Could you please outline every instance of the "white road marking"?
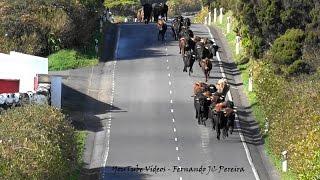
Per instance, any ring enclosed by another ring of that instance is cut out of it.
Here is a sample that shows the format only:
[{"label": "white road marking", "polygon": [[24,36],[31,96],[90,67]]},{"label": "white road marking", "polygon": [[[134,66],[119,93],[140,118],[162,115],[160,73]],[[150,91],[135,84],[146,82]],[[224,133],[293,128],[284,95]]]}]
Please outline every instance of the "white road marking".
[{"label": "white road marking", "polygon": [[177,157],[178,161],[180,161],[180,157],[179,156]]},{"label": "white road marking", "polygon": [[173,102],[172,98],[170,101],[171,105]]},{"label": "white road marking", "polygon": [[169,62],[168,58],[166,61],[167,62]]},{"label": "white road marking", "polygon": [[172,91],[170,89],[169,93],[172,94]]},{"label": "white road marking", "polygon": [[175,119],[172,119],[173,122],[175,122]]},{"label": "white road marking", "polygon": [[173,128],[174,132],[176,132],[176,128]]},{"label": "white road marking", "polygon": [[167,68],[169,71],[169,66]]},{"label": "white road marking", "polygon": [[169,73],[168,76],[169,77],[172,75]]},{"label": "white road marking", "polygon": [[[247,158],[252,170],[256,180],[260,180],[260,178],[254,165],[252,159],[250,152],[246,143],[243,135],[241,131],[239,131],[239,135],[241,140],[246,153]],[[226,78],[226,74],[225,76],[224,70],[222,66],[220,66],[221,73],[223,78]],[[206,26],[212,40],[215,42],[215,41],[211,32],[208,26]],[[217,58],[220,64],[222,65],[222,63],[219,52],[217,52]],[[230,101],[232,101],[232,97],[230,91],[229,91],[227,95]],[[238,127],[240,127],[239,121],[236,121]],[[237,115],[236,116],[237,118]]]},{"label": "white road marking", "polygon": [[[119,44],[120,38],[120,26],[118,29],[118,34],[116,46],[115,55],[115,59],[113,64],[112,81],[112,89],[111,100],[110,105],[113,106],[114,99],[115,83],[115,73],[117,61],[118,55]],[[109,123],[106,132],[106,146],[104,154],[103,162],[102,163],[102,167],[106,167],[108,157],[110,148],[110,142],[111,128],[111,124],[112,114],[110,111],[109,115],[110,119],[109,118]],[[104,179],[106,168],[103,168],[104,171],[102,173],[102,179]],[[112,108],[111,106],[110,108]]]},{"label": "white road marking", "polygon": [[171,113],[173,113],[173,109],[171,109]]},{"label": "white road marking", "polygon": [[181,176],[179,180],[182,180],[182,178]]},{"label": "white road marking", "polygon": [[169,83],[170,87],[172,83],[171,82],[170,80]]},{"label": "white road marking", "polygon": [[176,143],[177,142],[177,138],[175,138]]},{"label": "white road marking", "polygon": [[178,149],[180,148],[176,147],[176,151],[180,150]]}]

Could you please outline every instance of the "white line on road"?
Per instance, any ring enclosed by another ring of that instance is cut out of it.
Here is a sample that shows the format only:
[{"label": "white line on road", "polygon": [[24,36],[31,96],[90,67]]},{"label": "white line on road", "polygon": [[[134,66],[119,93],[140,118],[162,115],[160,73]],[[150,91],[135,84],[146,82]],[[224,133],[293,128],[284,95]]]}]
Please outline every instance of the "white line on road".
[{"label": "white line on road", "polygon": [[[239,131],[239,135],[241,140],[246,153],[247,158],[252,170],[256,180],[260,180],[260,178],[254,165],[252,159],[251,155],[246,143],[243,135],[241,131]],[[223,78],[226,78],[226,76],[224,72],[224,70],[222,66],[220,66],[221,73]],[[212,40],[215,42],[215,41],[211,32],[208,26],[206,26]],[[217,58],[220,64],[222,65],[222,63],[219,52],[217,52]],[[230,91],[229,91],[227,95],[230,101],[232,101],[232,97]],[[238,127],[240,127],[239,121],[236,121]],[[236,116],[237,118],[237,115]]]},{"label": "white line on road", "polygon": [[[103,166],[102,177],[100,178],[104,179],[106,171],[106,168],[103,167],[106,167],[108,157],[110,148],[110,144],[111,126],[112,112],[110,112],[109,114],[110,120],[109,118],[109,122],[106,133],[106,146],[105,151],[103,155],[104,157],[103,156],[102,168]],[[110,106],[111,104],[110,111],[113,105],[114,100],[115,82],[115,74],[116,66],[117,62],[119,45],[120,37],[120,27],[119,25],[118,31],[118,35],[117,39],[116,48],[114,55],[115,55],[115,59],[113,64],[112,81],[112,88],[111,99]]]},{"label": "white line on road", "polygon": [[170,69],[168,65],[167,69],[169,70]]},{"label": "white line on road", "polygon": [[175,122],[175,119],[172,119],[173,122]]},{"label": "white line on road", "polygon": [[166,62],[168,63],[169,61],[167,58]]},{"label": "white line on road", "polygon": [[171,109],[171,113],[173,113],[173,109]]},{"label": "white line on road", "polygon": [[169,93],[172,94],[172,91],[170,89]]},{"label": "white line on road", "polygon": [[179,156],[177,157],[178,161],[180,161],[180,157]]},{"label": "white line on road", "polygon": [[169,81],[169,85],[170,87],[172,83],[170,82],[172,81]]},{"label": "white line on road", "polygon": [[171,98],[170,103],[173,104],[173,100]]},{"label": "white line on road", "polygon": [[174,132],[176,132],[176,128],[173,128]]},{"label": "white line on road", "polygon": [[180,150],[178,149],[180,148],[176,147],[176,151]]},{"label": "white line on road", "polygon": [[172,75],[169,73],[168,76],[169,77]]},{"label": "white line on road", "polygon": [[177,142],[177,138],[175,138],[176,143]]}]

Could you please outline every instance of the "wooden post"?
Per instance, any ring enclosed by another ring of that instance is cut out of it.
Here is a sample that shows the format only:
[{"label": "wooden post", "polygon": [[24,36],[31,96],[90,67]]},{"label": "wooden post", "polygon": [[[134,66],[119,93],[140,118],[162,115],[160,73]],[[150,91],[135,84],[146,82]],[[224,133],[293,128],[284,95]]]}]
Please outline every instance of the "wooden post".
[{"label": "wooden post", "polygon": [[217,21],[217,8],[214,8],[214,23],[218,22]]},{"label": "wooden post", "polygon": [[236,53],[237,55],[240,54],[240,45],[241,37],[237,35],[236,38]]},{"label": "wooden post", "polygon": [[280,154],[282,154],[282,170],[283,172],[287,172],[288,167],[287,160],[287,151],[284,151]]},{"label": "wooden post", "polygon": [[220,24],[222,24],[223,18],[223,8],[220,8]]},{"label": "wooden post", "polygon": [[251,68],[249,71],[249,78],[248,91],[251,92],[253,91],[253,72]]},{"label": "wooden post", "polygon": [[227,33],[230,33],[231,27],[231,18],[229,15],[227,18]]}]

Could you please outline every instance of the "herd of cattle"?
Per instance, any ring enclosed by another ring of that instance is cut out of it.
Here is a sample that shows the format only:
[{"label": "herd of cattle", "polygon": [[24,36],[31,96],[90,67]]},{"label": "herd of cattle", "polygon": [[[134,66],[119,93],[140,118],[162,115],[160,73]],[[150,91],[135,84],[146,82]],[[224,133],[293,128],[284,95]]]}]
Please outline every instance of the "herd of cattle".
[{"label": "herd of cattle", "polygon": [[159,19],[159,16],[164,17],[167,22],[167,20],[168,6],[164,3],[152,3],[154,4],[145,3],[142,8],[138,10],[137,14],[137,18],[138,22],[143,22],[146,24],[148,24],[151,20],[153,16],[154,23],[155,21],[156,23]]},{"label": "herd of cattle", "polygon": [[196,118],[199,124],[206,126],[206,121],[211,118],[213,127],[216,131],[218,140],[220,140],[221,129],[222,131],[223,138],[227,137],[230,131],[231,135],[234,129],[235,117],[235,113],[236,111],[233,102],[225,99],[230,87],[226,79],[222,78],[215,84],[207,84],[208,79],[212,68],[212,64],[211,59],[216,56],[219,46],[214,42],[207,38],[202,38],[194,35],[194,34],[190,28],[191,24],[189,18],[184,18],[181,16],[177,16],[172,23],[173,35],[175,39],[179,41],[180,55],[181,53],[184,64],[183,72],[188,72],[187,68],[189,68],[189,75],[193,72],[192,68],[195,61],[197,61],[205,76],[205,82],[201,82],[201,81],[194,83],[193,89],[194,93],[194,105],[196,113]]},{"label": "herd of cattle", "polygon": [[0,94],[0,113],[3,111],[13,107],[22,106],[26,104],[51,104],[51,100],[50,85],[46,84],[40,84],[36,91],[34,92],[30,91],[25,93],[4,93]]}]

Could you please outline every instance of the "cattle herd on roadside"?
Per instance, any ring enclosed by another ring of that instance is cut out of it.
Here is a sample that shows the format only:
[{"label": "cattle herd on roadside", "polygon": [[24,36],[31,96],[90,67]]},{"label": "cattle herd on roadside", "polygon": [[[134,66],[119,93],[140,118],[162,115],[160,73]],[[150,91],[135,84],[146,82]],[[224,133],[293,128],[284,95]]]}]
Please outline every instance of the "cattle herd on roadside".
[{"label": "cattle herd on roadside", "polygon": [[51,104],[51,100],[50,85],[48,84],[42,84],[44,85],[39,85],[39,86],[35,92],[29,91],[25,93],[1,93],[0,96],[0,113],[5,110],[16,107],[21,106],[28,104],[46,104],[50,105]]},{"label": "cattle herd on roadside", "polygon": [[179,41],[179,52],[182,56],[184,65],[183,72],[188,72],[189,67],[189,77],[193,71],[193,65],[196,61],[204,72],[205,82],[198,81],[194,83],[193,88],[194,105],[196,113],[196,119],[198,120],[198,124],[206,126],[206,122],[209,118],[212,121],[213,127],[217,134],[217,139],[220,140],[221,130],[222,132],[223,138],[228,137],[229,133],[233,133],[235,121],[235,112],[236,112],[233,101],[225,100],[230,87],[226,79],[222,78],[215,84],[207,84],[212,66],[211,58],[212,59],[217,56],[217,54],[219,47],[215,42],[207,38],[202,38],[194,35],[193,31],[190,29],[191,23],[189,18],[183,18],[182,15],[174,18],[172,24],[173,38]]}]

